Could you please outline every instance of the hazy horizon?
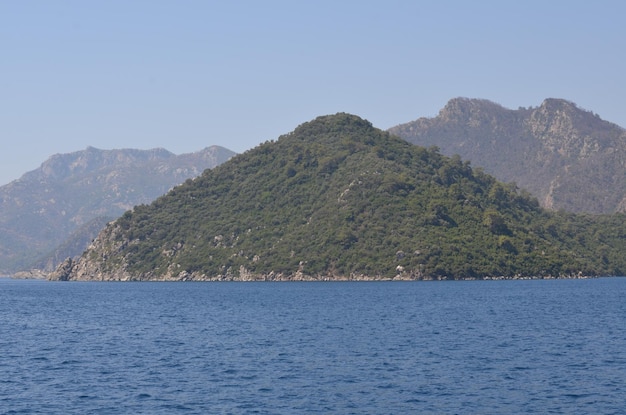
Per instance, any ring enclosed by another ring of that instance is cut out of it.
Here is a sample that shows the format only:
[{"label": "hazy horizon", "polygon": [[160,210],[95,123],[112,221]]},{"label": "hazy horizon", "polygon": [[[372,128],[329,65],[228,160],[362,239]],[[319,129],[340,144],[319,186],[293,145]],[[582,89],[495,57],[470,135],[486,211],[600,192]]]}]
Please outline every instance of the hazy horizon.
[{"label": "hazy horizon", "polygon": [[617,1],[579,2],[566,1],[513,3],[448,1],[432,3],[407,1],[319,2],[308,4],[287,2],[139,1],[82,2],[74,0],[49,2],[0,2],[0,44],[4,52],[0,130],[6,146],[0,156],[0,186],[40,166],[50,155],[80,151],[90,146],[101,149],[135,148],[140,149],[163,148],[176,154],[190,153],[215,144],[239,153],[294,129],[298,125],[320,115],[347,112],[366,118],[381,130],[422,117],[434,117],[451,97],[485,98],[511,109],[540,105],[545,98],[565,98],[619,126],[626,126],[626,82],[622,82],[626,61],[622,53],[626,31],[622,21],[626,4]]}]

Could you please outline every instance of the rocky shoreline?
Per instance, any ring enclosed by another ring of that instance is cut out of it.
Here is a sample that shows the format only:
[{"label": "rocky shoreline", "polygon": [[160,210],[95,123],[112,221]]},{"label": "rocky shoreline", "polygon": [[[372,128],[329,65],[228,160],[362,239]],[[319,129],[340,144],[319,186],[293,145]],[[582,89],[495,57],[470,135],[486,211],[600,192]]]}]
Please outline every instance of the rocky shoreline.
[{"label": "rocky shoreline", "polygon": [[383,276],[370,276],[362,274],[340,275],[307,275],[300,270],[289,274],[271,272],[267,274],[255,274],[250,272],[242,266],[238,273],[230,272],[223,274],[211,276],[201,273],[190,273],[186,271],[175,273],[170,272],[162,276],[148,275],[134,275],[128,272],[111,273],[103,272],[86,267],[81,267],[81,263],[68,259],[53,272],[43,277],[51,281],[159,281],[182,282],[193,281],[202,282],[259,281],[277,282],[300,281],[352,281],[357,282],[364,281],[471,281],[530,280],[577,279],[599,278],[581,273],[554,276],[550,275],[531,276],[519,275],[509,276],[461,277],[429,276],[406,272],[400,272],[393,277]]},{"label": "rocky shoreline", "polygon": [[49,273],[39,269],[32,269],[34,270],[21,271],[10,275],[10,278],[15,279],[30,279],[45,280],[49,278]]}]

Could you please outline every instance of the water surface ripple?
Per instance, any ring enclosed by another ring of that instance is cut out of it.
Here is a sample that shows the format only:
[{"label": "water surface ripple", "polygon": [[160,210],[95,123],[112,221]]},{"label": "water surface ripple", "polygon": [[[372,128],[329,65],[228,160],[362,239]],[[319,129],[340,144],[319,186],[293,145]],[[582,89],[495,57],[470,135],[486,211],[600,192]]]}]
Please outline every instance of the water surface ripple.
[{"label": "water surface ripple", "polygon": [[0,279],[0,414],[295,414],[385,414],[416,413],[485,414],[520,413],[617,414],[626,409],[626,301],[626,277],[585,280],[453,282],[295,283],[57,283]]}]

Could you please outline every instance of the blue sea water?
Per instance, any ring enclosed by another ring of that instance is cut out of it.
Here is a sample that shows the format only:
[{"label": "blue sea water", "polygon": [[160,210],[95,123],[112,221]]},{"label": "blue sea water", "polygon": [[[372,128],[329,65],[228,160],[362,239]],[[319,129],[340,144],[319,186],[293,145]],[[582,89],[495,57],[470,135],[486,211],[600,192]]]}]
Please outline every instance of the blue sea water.
[{"label": "blue sea water", "polygon": [[612,414],[626,413],[626,277],[583,280],[439,282],[277,283],[59,283],[0,279],[0,414],[395,414],[420,413],[479,414],[527,413]]}]

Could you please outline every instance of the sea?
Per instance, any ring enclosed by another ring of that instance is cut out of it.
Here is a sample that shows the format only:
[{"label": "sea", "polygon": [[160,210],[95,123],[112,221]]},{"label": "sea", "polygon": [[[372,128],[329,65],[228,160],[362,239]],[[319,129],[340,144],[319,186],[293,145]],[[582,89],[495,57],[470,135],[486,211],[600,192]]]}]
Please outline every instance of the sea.
[{"label": "sea", "polygon": [[626,409],[626,277],[596,279],[427,282],[121,282],[58,282],[0,279],[0,414],[624,414]]}]

